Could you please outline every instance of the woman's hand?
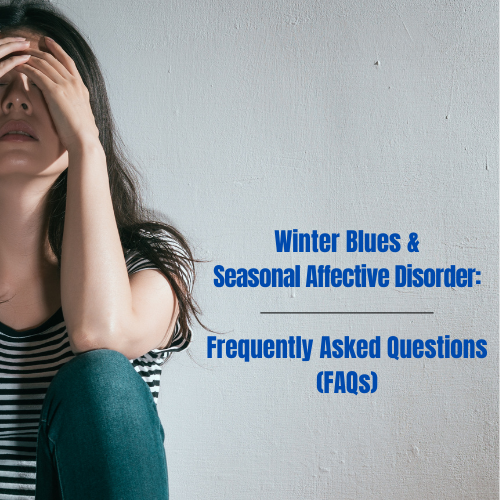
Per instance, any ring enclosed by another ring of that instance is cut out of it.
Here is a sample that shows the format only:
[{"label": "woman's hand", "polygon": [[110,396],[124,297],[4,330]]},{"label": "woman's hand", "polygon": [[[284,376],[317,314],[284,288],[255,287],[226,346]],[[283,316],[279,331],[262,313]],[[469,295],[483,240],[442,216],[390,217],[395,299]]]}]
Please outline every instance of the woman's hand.
[{"label": "woman's hand", "polygon": [[25,63],[30,57],[30,56],[26,54],[13,56],[9,57],[12,53],[21,51],[29,48],[30,43],[23,37],[8,37],[0,39],[0,59],[4,59],[0,63],[0,78],[13,69],[18,65]]},{"label": "woman's hand", "polygon": [[50,53],[30,48],[24,50],[26,54],[31,56],[24,64],[14,67],[15,70],[25,74],[42,92],[62,145],[67,149],[70,155],[73,150],[78,151],[87,140],[99,143],[99,132],[91,109],[88,90],[84,84],[74,62],[60,46],[50,38],[44,37],[45,44]]}]

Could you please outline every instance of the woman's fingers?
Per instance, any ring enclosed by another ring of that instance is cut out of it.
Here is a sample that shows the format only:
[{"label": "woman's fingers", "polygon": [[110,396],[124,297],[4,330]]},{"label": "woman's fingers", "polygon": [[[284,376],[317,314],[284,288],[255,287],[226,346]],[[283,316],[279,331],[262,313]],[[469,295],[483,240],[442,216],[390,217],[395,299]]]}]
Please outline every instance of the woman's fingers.
[{"label": "woman's fingers", "polygon": [[52,39],[46,36],[44,38],[45,44],[50,51],[53,55],[65,68],[73,77],[78,77],[80,76],[74,60],[63,50],[61,46]]},{"label": "woman's fingers", "polygon": [[53,92],[58,85],[40,70],[26,64],[23,64],[13,68],[17,71],[23,73],[37,85],[44,94],[46,99],[49,97],[44,93],[49,92]]},{"label": "woman's fingers", "polygon": [[27,54],[24,55],[12,56],[0,62],[0,77],[1,77],[16,67],[25,63],[29,60],[31,56]]},{"label": "woman's fingers", "polygon": [[52,54],[34,49],[27,49],[25,54],[29,54],[32,56],[30,59],[28,64],[42,71],[43,72],[56,83],[61,84],[66,80],[71,80],[73,76]]},{"label": "woman's fingers", "polygon": [[30,47],[29,42],[16,41],[10,42],[0,45],[0,59],[7,57],[13,53],[18,52],[24,51]]},{"label": "woman's fingers", "polygon": [[20,41],[21,42],[26,42],[26,38],[24,37],[6,37],[4,38],[0,38],[0,45],[3,45],[7,43],[16,42]]},{"label": "woman's fingers", "polygon": [[3,44],[15,41],[26,41],[26,38],[24,37],[6,37],[0,39],[0,45]]},{"label": "woman's fingers", "polygon": [[21,37],[7,37],[0,40],[0,59],[5,59],[0,62],[0,77],[1,77],[18,65],[27,62],[29,59],[26,54],[13,56],[9,57],[9,55],[15,52],[22,52],[29,48],[30,43]]},{"label": "woman's fingers", "polygon": [[[64,51],[60,45],[48,37],[44,37],[45,45],[50,52],[42,51],[30,47],[30,42],[20,37],[7,37],[0,40],[0,59],[5,58],[5,61],[0,62],[0,76],[1,76],[20,64],[29,61],[29,64],[48,76],[54,82],[60,84],[64,83],[64,80],[81,79],[75,63],[71,57]],[[20,59],[16,56],[7,57],[14,52],[22,52],[35,57]]]},{"label": "woman's fingers", "polygon": [[6,39],[0,39],[0,58],[4,57],[10,53],[18,51],[25,50],[30,47],[30,42],[28,41],[16,40],[10,39],[10,41],[5,42],[8,38]]}]

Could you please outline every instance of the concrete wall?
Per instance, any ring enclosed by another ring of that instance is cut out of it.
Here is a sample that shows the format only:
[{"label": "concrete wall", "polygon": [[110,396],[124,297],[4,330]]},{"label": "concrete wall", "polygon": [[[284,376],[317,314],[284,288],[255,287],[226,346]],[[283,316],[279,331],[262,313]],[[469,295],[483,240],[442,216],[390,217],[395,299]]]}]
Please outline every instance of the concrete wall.
[{"label": "concrete wall", "polygon": [[[165,429],[172,500],[283,500],[287,499],[398,500],[498,499],[497,467],[498,347],[498,6],[496,1],[287,1],[195,1],[65,0],[57,3],[90,39],[106,74],[113,111],[124,140],[147,179],[146,197],[150,205],[164,212],[190,239],[198,256],[210,262],[200,265],[196,293],[207,326],[227,333],[224,338],[288,338],[291,334],[314,339],[315,352],[308,363],[295,359],[206,359],[207,332],[196,326],[190,355],[177,355],[164,369],[159,409]],[[343,268],[365,263],[369,268],[411,264],[415,267],[474,267],[482,271],[482,285],[471,288],[305,288],[305,273],[301,288],[215,288],[213,266],[257,268],[317,264]],[[319,359],[321,336],[386,339],[390,336],[427,339],[449,334],[452,339],[487,339],[489,352],[485,359]],[[277,254],[274,242],[274,229],[296,229],[302,232],[345,232],[350,229],[381,233],[419,234],[419,254],[395,253]],[[380,381],[376,394],[320,394],[316,389],[316,375],[320,370],[376,371]],[[259,311],[433,311],[434,315],[263,316]]]}]

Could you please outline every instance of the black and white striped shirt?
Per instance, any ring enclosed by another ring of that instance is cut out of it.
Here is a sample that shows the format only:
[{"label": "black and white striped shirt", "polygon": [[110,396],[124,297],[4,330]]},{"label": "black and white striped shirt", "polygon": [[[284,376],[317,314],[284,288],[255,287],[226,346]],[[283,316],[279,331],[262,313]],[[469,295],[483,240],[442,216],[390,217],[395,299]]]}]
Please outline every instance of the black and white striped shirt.
[{"label": "black and white striped shirt", "polygon": [[[61,307],[54,315],[38,327],[22,331],[17,331],[0,322],[0,499],[33,500],[35,493],[36,463],[36,444],[41,407],[49,384],[61,366],[74,357],[70,345]],[[133,366],[147,384],[156,403],[158,397],[162,364],[169,358],[173,351],[179,351],[187,347],[187,342],[179,336],[179,322],[176,322],[172,344],[166,349],[155,349],[136,359],[130,360]],[[158,269],[153,263],[142,257],[135,251],[127,251],[124,255],[129,275],[145,269]]]}]

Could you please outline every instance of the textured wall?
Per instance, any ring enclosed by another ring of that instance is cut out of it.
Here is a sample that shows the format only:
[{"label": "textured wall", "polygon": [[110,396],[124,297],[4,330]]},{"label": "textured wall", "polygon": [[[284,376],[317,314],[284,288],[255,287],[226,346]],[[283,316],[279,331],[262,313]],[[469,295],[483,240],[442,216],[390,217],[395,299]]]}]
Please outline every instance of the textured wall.
[{"label": "textured wall", "polygon": [[[146,176],[148,203],[163,212],[191,239],[198,256],[211,261],[200,266],[196,293],[207,325],[234,338],[287,338],[291,334],[319,340],[323,336],[435,338],[439,335],[488,340],[486,359],[321,360],[317,354],[308,363],[290,359],[252,360],[206,359],[206,331],[196,326],[190,357],[178,354],[164,369],[159,407],[165,430],[172,500],[283,500],[287,499],[396,500],[497,499],[498,259],[498,12],[497,1],[330,1],[244,0],[200,1],[66,0],[58,4],[90,38],[105,71],[114,113],[128,148]],[[442,268],[452,264],[482,269],[482,285],[473,288],[363,289],[214,288],[212,266],[281,267],[324,263],[343,268],[361,264],[392,269],[396,263]],[[346,233],[347,229],[419,235],[420,254],[277,254],[274,245],[274,229]],[[318,394],[315,385],[317,371],[328,370],[376,370],[380,379],[378,392],[371,395]],[[261,316],[260,310],[354,310],[435,311],[433,316]]]}]

